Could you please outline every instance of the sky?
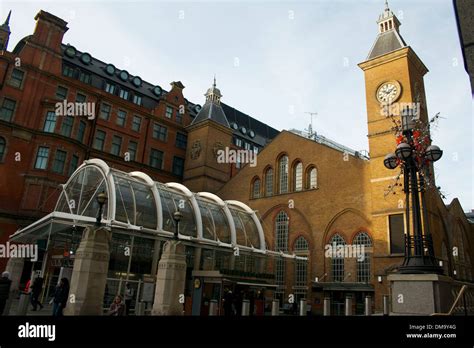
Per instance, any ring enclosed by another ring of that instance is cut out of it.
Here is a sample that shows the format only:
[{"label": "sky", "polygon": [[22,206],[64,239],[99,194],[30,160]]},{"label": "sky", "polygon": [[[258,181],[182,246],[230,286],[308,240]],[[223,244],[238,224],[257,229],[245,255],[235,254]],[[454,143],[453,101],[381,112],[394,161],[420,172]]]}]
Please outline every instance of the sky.
[{"label": "sky", "polygon": [[[33,33],[35,24],[34,17],[41,8],[67,21],[69,29],[62,40],[101,60],[169,90],[169,82],[180,80],[185,86],[184,95],[188,100],[203,105],[205,91],[209,88],[215,73],[225,103],[279,130],[295,128],[302,130],[309,127],[311,111],[318,114],[313,118],[313,127],[318,133],[356,150],[368,150],[364,76],[357,64],[365,60],[377,36],[376,20],[384,8],[384,0],[340,0],[272,1],[260,0],[206,1],[133,1],[126,0],[78,1],[16,1],[0,0],[0,18],[1,22],[12,9],[10,51],[21,38]],[[440,112],[441,118],[437,129],[432,131],[433,142],[444,150],[443,158],[435,164],[437,182],[448,204],[457,196],[465,212],[474,209],[474,163],[473,158],[474,140],[473,105],[468,75],[465,71],[453,8],[451,0],[389,0],[389,5],[401,22],[400,33],[430,70],[424,79],[429,117]]]}]

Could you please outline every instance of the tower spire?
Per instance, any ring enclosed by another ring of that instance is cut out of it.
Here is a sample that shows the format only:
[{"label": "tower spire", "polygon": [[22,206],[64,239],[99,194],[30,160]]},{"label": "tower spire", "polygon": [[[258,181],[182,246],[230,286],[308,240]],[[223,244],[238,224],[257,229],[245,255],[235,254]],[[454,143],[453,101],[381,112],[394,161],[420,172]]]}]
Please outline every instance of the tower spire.
[{"label": "tower spire", "polygon": [[3,25],[5,26],[9,26],[10,16],[11,18],[11,13],[12,11],[10,10],[6,19]]}]

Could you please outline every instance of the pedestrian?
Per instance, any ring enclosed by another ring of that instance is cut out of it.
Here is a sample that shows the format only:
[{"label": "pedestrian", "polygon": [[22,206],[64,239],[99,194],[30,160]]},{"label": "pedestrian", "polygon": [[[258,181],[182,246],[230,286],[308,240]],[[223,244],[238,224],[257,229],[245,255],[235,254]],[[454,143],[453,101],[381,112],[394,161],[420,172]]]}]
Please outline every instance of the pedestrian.
[{"label": "pedestrian", "polygon": [[54,294],[53,301],[53,316],[63,316],[63,310],[66,306],[68,298],[69,290],[69,282],[67,278],[62,278],[59,283],[56,287]]},{"label": "pedestrian", "polygon": [[0,279],[0,316],[3,315],[4,310],[10,293],[11,282],[10,278],[10,274],[8,271],[4,271]]},{"label": "pedestrian", "polygon": [[43,305],[40,303],[39,299],[43,286],[43,278],[41,277],[36,277],[31,288],[31,302],[33,309],[31,310],[36,311],[37,309],[38,304],[40,308],[40,310],[43,309]]},{"label": "pedestrian", "polygon": [[224,311],[224,315],[227,316],[233,316],[233,300],[234,302],[232,291],[228,289],[226,289],[226,291],[224,295],[224,305],[223,303]]},{"label": "pedestrian", "polygon": [[129,312],[134,295],[134,290],[127,281],[126,285],[125,294],[125,315],[129,316]]},{"label": "pedestrian", "polygon": [[118,294],[115,298],[114,302],[111,304],[108,315],[111,316],[124,316],[126,311],[126,306],[122,301],[122,297],[119,295]]}]

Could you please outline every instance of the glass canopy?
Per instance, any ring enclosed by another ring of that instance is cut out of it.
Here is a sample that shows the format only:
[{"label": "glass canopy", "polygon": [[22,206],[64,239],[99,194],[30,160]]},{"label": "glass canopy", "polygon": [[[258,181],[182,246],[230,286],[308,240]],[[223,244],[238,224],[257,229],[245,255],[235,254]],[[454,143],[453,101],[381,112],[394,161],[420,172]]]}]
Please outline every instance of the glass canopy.
[{"label": "glass canopy", "polygon": [[[176,229],[173,213],[178,210],[183,214],[179,224],[179,238],[223,247],[247,249],[264,253],[266,249],[262,226],[255,212],[245,204],[237,201],[224,201],[212,193],[205,192],[193,193],[183,185],[178,183],[161,183],[153,181],[147,174],[140,172],[127,173],[111,168],[101,159],[91,159],[84,162],[71,176],[63,187],[53,214],[57,217],[72,219],[71,223],[85,222],[90,225],[96,218],[99,208],[96,198],[100,192],[106,192],[108,199],[103,209],[102,222],[107,226],[132,230],[161,235],[170,238]],[[12,235],[13,240],[17,234],[26,233],[28,227]]]}]

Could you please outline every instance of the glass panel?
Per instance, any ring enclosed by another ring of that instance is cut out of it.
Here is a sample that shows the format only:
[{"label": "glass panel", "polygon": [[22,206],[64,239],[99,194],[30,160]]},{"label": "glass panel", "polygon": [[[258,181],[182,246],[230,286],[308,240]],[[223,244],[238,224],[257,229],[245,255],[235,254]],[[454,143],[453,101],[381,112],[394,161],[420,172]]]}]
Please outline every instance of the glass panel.
[{"label": "glass panel", "polygon": [[130,250],[131,246],[131,237],[132,236],[113,232],[112,235],[112,239],[110,247],[110,251],[109,272],[109,277],[116,278],[125,277],[128,269],[129,258],[131,254]]},{"label": "glass panel", "polygon": [[135,223],[137,226],[141,226],[153,229],[157,229],[157,222],[156,203],[153,195],[151,189],[144,185],[135,182],[131,182],[132,187],[135,194],[136,206],[136,219]]},{"label": "glass panel", "polygon": [[198,199],[198,203],[200,208],[201,216],[203,224],[203,237],[207,239],[216,240],[218,239],[223,242],[227,243],[231,243],[230,228],[226,217],[224,212],[221,207],[216,204],[202,200]]},{"label": "glass panel", "polygon": [[258,229],[253,219],[252,218],[251,214],[242,212],[239,212],[239,215],[244,225],[246,236],[251,245],[247,246],[252,246],[256,248],[260,248],[260,243]]},{"label": "glass panel", "polygon": [[116,194],[116,213],[115,220],[133,224],[135,225],[135,211],[134,198],[130,184],[129,180],[128,180],[115,174],[114,175]]},{"label": "glass panel", "polygon": [[131,267],[130,270],[131,273],[142,275],[150,275],[151,273],[153,258],[155,240],[151,239],[139,237],[134,237],[133,246]]},{"label": "glass panel", "polygon": [[179,233],[184,235],[196,237],[197,234],[195,218],[193,209],[187,197],[176,192],[171,191],[163,185],[157,184],[158,192],[159,190],[162,205],[163,217],[163,229],[170,232],[175,232],[175,223],[173,217],[174,212],[178,210],[183,214],[179,225]]}]

